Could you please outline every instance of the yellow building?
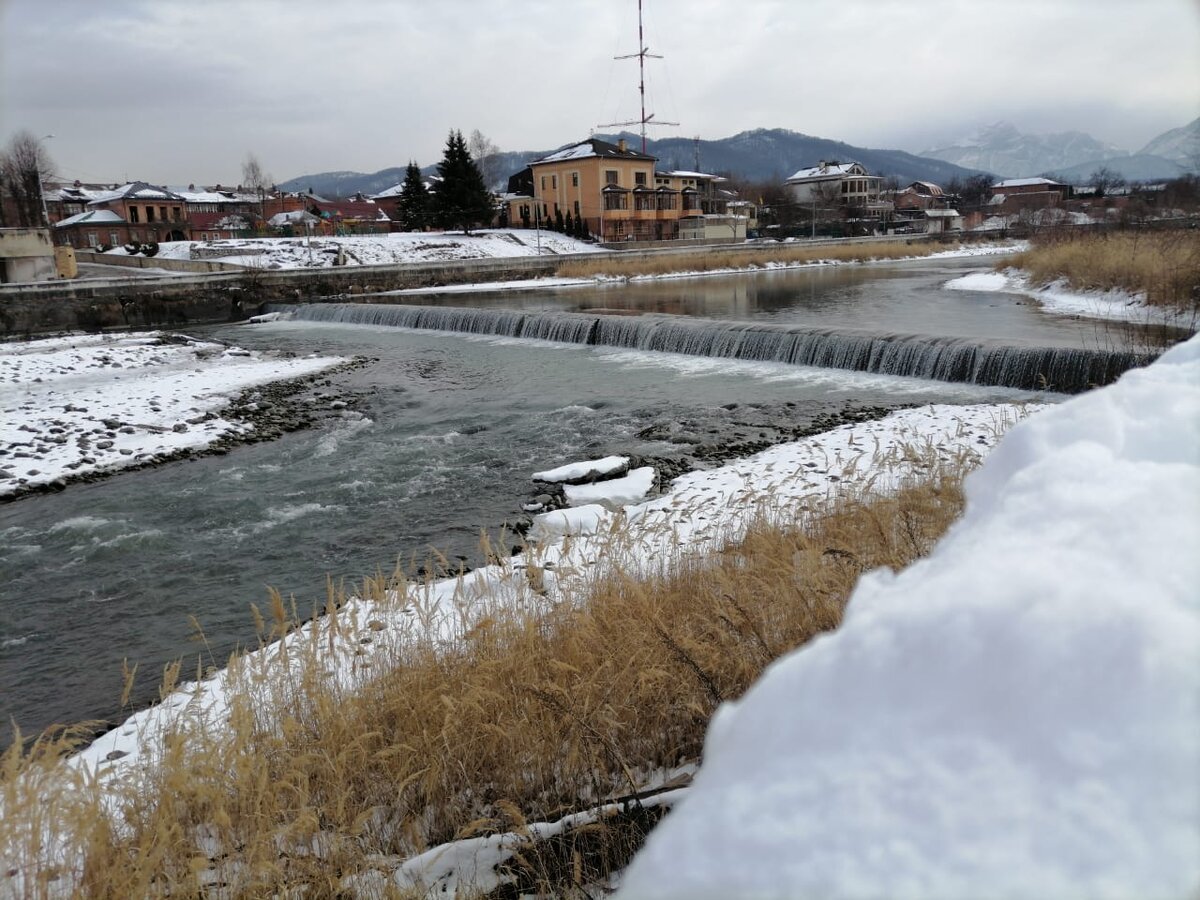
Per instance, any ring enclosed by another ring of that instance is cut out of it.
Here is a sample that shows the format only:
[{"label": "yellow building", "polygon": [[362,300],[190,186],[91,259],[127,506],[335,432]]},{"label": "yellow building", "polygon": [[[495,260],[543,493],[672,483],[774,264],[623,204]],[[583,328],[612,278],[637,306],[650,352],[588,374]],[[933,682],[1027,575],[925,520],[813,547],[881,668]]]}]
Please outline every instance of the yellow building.
[{"label": "yellow building", "polygon": [[[723,179],[701,173],[656,173],[656,158],[630,149],[624,139],[615,144],[592,138],[569,146],[531,163],[532,192],[509,198],[509,222],[531,228],[538,222],[554,221],[558,212],[565,218],[569,213],[573,221],[583,218],[590,234],[605,242],[672,240],[680,238],[680,223],[718,212],[714,186]],[[526,178],[526,192],[531,186]]]}]

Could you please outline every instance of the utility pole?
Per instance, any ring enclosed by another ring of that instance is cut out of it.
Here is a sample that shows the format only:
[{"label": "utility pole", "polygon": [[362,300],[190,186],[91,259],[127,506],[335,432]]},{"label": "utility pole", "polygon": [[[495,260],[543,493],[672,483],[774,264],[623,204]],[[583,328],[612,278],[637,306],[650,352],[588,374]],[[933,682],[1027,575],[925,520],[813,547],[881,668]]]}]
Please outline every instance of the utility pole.
[{"label": "utility pole", "polygon": [[[634,125],[640,125],[641,149],[642,154],[646,154],[646,126],[653,119],[655,114],[646,112],[645,88],[645,62],[646,58],[662,59],[662,55],[650,53],[644,42],[643,21],[642,13],[643,9],[642,0],[638,0],[638,43],[639,49],[637,53],[613,57],[618,60],[631,59],[637,58],[639,65],[639,87],[641,116],[639,120],[603,124],[597,127],[607,128],[614,127],[626,127]],[[652,124],[666,126],[679,126],[677,122],[656,121]]]}]

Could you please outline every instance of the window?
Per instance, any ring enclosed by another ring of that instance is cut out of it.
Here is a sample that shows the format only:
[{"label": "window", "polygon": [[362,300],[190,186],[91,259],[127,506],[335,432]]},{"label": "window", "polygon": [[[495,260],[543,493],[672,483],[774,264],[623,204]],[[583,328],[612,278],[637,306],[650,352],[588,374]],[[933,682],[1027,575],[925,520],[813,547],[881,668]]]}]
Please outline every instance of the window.
[{"label": "window", "polygon": [[167,208],[164,206],[159,206],[159,216],[160,220],[164,222],[167,221]]},{"label": "window", "polygon": [[109,233],[109,241],[113,246],[117,245],[119,241],[119,237],[118,233],[114,231]]},{"label": "window", "polygon": [[573,210],[575,218],[578,219],[580,216],[580,203],[577,199],[573,204]]},{"label": "window", "polygon": [[618,185],[618,170],[605,170],[605,183],[609,185]]},{"label": "window", "polygon": [[[140,236],[138,231],[134,229],[130,229],[129,234],[129,238],[131,242],[136,242],[140,240]],[[113,241],[114,245],[117,242]]]},{"label": "window", "polygon": [[577,171],[571,173],[572,187],[579,187],[579,174]]},{"label": "window", "polygon": [[551,185],[552,189],[557,190],[557,174],[551,176],[551,180],[552,184]]},{"label": "window", "polygon": [[623,193],[611,192],[604,195],[604,209],[609,211],[616,210],[628,210],[628,196]]},{"label": "window", "polygon": [[146,205],[146,219],[147,223],[151,223],[155,221],[155,210],[153,206]]},{"label": "window", "polygon": [[97,233],[93,231],[89,231],[87,234],[87,238],[89,247],[94,248],[99,247],[99,242]]},{"label": "window", "polygon": [[134,224],[139,223],[139,208],[135,206],[129,206],[129,221]]},{"label": "window", "polygon": [[544,192],[546,189],[546,176],[542,175],[540,179],[541,184],[541,188]]},{"label": "window", "polygon": [[647,172],[640,171],[635,173],[635,185],[640,186],[645,186],[647,183]]},{"label": "window", "polygon": [[177,206],[172,206],[172,220],[179,223],[181,216],[181,209]]}]

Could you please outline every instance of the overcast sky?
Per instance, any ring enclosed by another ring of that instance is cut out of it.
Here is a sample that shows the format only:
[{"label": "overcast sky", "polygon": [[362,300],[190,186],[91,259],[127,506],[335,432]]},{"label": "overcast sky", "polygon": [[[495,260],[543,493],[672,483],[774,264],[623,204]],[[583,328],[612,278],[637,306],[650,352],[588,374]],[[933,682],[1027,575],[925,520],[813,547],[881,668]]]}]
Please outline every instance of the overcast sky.
[{"label": "overcast sky", "polygon": [[[503,150],[548,150],[585,137],[609,123],[638,119],[637,61],[611,58],[638,50],[635,0],[0,0],[0,141],[21,129],[55,136],[47,145],[60,176],[88,181],[146,180],[155,183],[237,183],[249,152],[278,180],[335,169],[369,172],[415,160],[423,166],[439,161],[448,129],[481,130]],[[863,146],[923,150],[1001,119],[1034,134],[1079,129],[1132,152],[1163,131],[1200,116],[1200,4],[1195,0],[645,0],[646,45],[665,59],[647,61],[648,111],[679,126],[650,129],[651,136],[726,137],[748,129],[780,127]]]}]

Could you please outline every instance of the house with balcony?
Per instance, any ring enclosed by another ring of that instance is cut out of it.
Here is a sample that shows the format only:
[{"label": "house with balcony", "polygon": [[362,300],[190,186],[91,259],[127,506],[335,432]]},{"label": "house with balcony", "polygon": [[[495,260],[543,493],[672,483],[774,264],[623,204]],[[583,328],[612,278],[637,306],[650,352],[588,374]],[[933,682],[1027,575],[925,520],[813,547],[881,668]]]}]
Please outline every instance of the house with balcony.
[{"label": "house with balcony", "polygon": [[880,231],[892,216],[893,204],[881,197],[883,177],[871,175],[859,162],[818,161],[817,165],[799,170],[784,182],[794,202],[801,207],[811,207],[813,219],[830,214],[854,226],[857,230]]},{"label": "house with balcony", "polygon": [[510,178],[506,201],[509,222],[530,225],[570,215],[573,221],[584,220],[589,232],[604,242],[676,240],[680,238],[745,237],[745,224],[728,215],[728,193],[721,188],[722,178],[702,172],[656,172],[657,157],[632,150],[623,138],[615,144],[591,137],[534,161],[528,168]]}]

